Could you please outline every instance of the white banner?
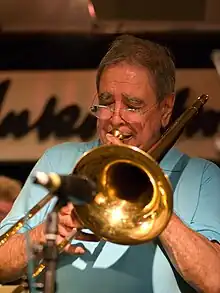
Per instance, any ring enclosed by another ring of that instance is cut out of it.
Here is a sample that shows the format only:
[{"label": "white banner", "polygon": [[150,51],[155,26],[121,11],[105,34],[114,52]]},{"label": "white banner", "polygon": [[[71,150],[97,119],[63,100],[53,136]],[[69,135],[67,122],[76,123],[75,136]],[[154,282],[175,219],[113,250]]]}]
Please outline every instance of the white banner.
[{"label": "white banner", "polygon": [[[37,160],[47,148],[64,141],[86,141],[95,137],[95,120],[88,110],[93,100],[95,92],[95,71],[21,71],[10,72],[0,72],[0,161]],[[214,141],[218,133],[218,127],[220,120],[220,80],[215,70],[187,69],[188,70],[177,70],[177,96],[179,108],[183,109],[192,102],[199,94],[206,93],[210,95],[210,99],[206,106],[203,114],[194,125],[190,133],[187,127],[185,133],[178,142],[180,148],[191,155],[195,155],[213,159],[219,158],[216,149]]]}]

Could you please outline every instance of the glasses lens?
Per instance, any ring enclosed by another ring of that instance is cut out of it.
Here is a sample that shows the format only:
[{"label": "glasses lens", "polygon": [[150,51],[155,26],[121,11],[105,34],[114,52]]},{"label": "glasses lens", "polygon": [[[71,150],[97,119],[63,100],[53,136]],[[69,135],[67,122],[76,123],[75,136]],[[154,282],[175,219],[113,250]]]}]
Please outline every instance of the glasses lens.
[{"label": "glasses lens", "polygon": [[[139,111],[134,111],[131,109],[124,108],[126,109],[120,109],[120,115],[123,120],[132,123],[139,123],[141,122],[143,118],[143,114]],[[93,105],[90,109],[92,114],[98,118],[99,119],[101,119],[106,120],[111,118],[114,111],[111,110],[108,106],[100,105]],[[153,106],[143,113],[147,113],[151,111],[155,106],[154,104]]]},{"label": "glasses lens", "polygon": [[131,109],[122,109],[121,112],[121,118],[126,121],[132,123],[140,123],[143,119],[143,114],[145,115],[145,119],[147,119],[148,115],[152,112],[158,104],[157,102],[150,107],[149,108],[144,110],[145,111],[135,111]]},{"label": "glasses lens", "polygon": [[126,121],[132,123],[138,123],[142,120],[141,117],[141,113],[133,111],[129,111],[129,109],[124,109],[119,113],[121,114],[121,118]]}]

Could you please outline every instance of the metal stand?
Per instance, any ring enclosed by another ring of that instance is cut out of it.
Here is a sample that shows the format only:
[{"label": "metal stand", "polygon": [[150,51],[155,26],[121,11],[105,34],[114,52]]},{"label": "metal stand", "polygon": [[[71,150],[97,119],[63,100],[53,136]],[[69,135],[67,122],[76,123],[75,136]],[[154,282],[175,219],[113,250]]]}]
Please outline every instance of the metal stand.
[{"label": "metal stand", "polygon": [[[56,293],[56,268],[58,257],[59,251],[56,242],[58,231],[58,212],[62,206],[65,206],[69,201],[76,205],[85,204],[91,202],[96,194],[96,185],[93,181],[89,180],[83,176],[69,175],[65,176],[61,176],[57,174],[53,173],[47,174],[43,172],[38,172],[34,178],[34,183],[43,186],[48,189],[52,193],[57,193],[53,195],[58,195],[58,200],[52,212],[47,216],[46,225],[46,230],[45,234],[46,242],[42,247],[43,260],[45,264],[45,272],[43,286],[42,293]],[[32,285],[37,289],[39,284]],[[35,249],[35,258],[38,254]],[[76,234],[77,230],[73,233]]]},{"label": "metal stand", "polygon": [[40,255],[41,255],[43,260],[45,263],[45,270],[44,279],[43,283],[39,283],[29,284],[26,282],[26,288],[34,287],[35,290],[38,290],[44,293],[55,293],[56,291],[56,267],[58,259],[58,248],[56,242],[57,235],[58,231],[58,215],[56,209],[49,214],[48,215],[46,221],[46,226],[45,237],[46,239],[45,244],[36,246],[32,248],[32,252],[35,259],[36,258]]},{"label": "metal stand", "polygon": [[44,279],[44,285],[43,292],[46,293],[55,293],[56,291],[56,268],[58,257],[58,249],[56,244],[56,240],[58,231],[58,217],[57,212],[54,211],[49,214],[47,218],[46,227],[46,242],[43,248],[43,257],[46,264],[45,274]]}]

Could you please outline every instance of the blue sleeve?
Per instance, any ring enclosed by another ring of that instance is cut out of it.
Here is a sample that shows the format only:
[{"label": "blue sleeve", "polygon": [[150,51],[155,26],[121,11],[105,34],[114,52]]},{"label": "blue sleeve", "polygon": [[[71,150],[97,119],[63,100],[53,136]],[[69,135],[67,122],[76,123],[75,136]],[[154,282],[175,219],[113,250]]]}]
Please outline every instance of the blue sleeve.
[{"label": "blue sleeve", "polygon": [[191,228],[196,231],[208,238],[210,240],[215,240],[220,242],[220,170],[218,166],[211,162],[207,162],[204,169],[200,188],[198,201],[196,209],[190,225]]},{"label": "blue sleeve", "polygon": [[[48,158],[47,151],[38,161],[32,170],[18,197],[17,198],[11,210],[7,216],[0,224],[0,234],[4,233],[14,224],[22,217],[36,204],[49,192],[39,185],[33,184],[32,179],[32,175],[37,171],[52,172],[53,170]],[[19,232],[22,233],[26,231],[31,229],[41,223],[44,219],[49,209],[52,204],[53,200],[43,208],[30,220],[24,226]]]}]

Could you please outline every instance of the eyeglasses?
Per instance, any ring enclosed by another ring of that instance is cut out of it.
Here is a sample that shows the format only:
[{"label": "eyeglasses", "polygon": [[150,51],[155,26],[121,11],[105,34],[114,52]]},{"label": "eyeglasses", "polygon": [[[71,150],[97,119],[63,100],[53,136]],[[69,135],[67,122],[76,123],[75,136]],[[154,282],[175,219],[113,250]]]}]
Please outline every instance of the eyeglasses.
[{"label": "eyeglasses", "polygon": [[[142,118],[143,115],[150,112],[151,111],[158,105],[158,102],[154,104],[149,108],[143,109],[144,108],[139,109],[127,108],[121,108],[119,112],[119,114],[123,120],[127,121],[128,122],[140,122]],[[90,109],[91,113],[99,119],[103,120],[107,120],[111,118],[112,117],[115,110],[113,107],[97,104],[98,105],[93,105]]]}]

